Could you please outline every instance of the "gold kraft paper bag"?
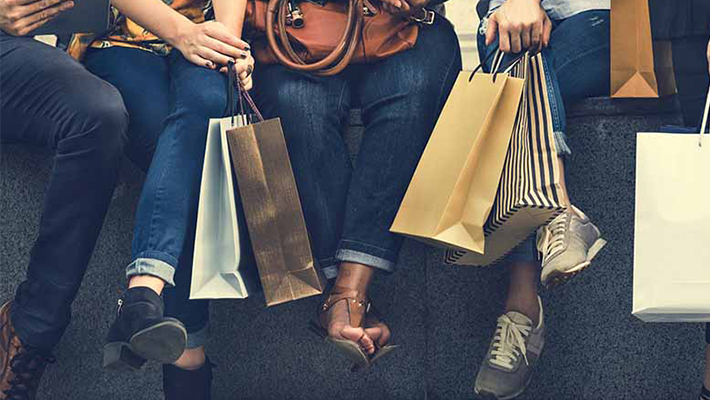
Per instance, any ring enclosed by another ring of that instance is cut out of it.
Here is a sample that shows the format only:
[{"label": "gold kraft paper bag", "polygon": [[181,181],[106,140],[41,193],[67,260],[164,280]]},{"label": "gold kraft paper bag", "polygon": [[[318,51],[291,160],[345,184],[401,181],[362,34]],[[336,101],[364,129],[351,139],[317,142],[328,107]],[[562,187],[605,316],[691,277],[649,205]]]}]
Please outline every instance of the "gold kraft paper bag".
[{"label": "gold kraft paper bag", "polygon": [[611,0],[611,97],[616,98],[655,98],[676,93],[676,86],[673,69],[671,46],[669,41],[654,41],[652,37],[650,15],[648,0]]},{"label": "gold kraft paper bag", "polygon": [[[299,197],[281,125],[279,118],[270,120],[235,128],[227,131],[230,153],[245,213],[248,228],[267,305],[270,306],[323,293],[323,286],[312,252]],[[247,93],[243,92],[254,111],[263,120]]]},{"label": "gold kraft paper bag", "polygon": [[531,57],[527,57],[511,71],[511,75],[527,79],[521,108],[525,111],[521,112],[511,139],[496,198],[492,209],[485,226],[486,242],[484,254],[453,249],[447,250],[445,260],[447,264],[483,266],[494,264],[512,251],[516,246],[535,233],[538,227],[546,224],[564,210],[561,200],[561,171],[557,162],[557,152],[544,61],[541,53]]},{"label": "gold kraft paper bag", "polygon": [[485,245],[484,226],[494,201],[512,132],[514,128],[523,90],[523,80],[511,77],[505,73],[495,74],[475,73],[470,81],[471,72],[461,72],[444,107],[412,179],[394,222],[390,230],[434,245],[459,248],[482,253]]}]

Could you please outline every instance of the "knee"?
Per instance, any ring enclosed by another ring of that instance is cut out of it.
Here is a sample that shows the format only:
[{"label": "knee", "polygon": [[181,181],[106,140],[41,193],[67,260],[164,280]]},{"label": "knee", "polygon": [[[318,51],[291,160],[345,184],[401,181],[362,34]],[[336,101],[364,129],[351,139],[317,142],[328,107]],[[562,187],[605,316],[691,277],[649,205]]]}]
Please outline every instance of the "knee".
[{"label": "knee", "polygon": [[[182,104],[178,104],[176,108],[176,113],[184,113],[181,117],[194,120],[205,121],[214,118],[220,118],[226,116],[232,111],[228,109],[228,103],[227,98],[226,87],[205,87],[192,93],[189,98],[181,99]],[[238,100],[235,93],[235,101],[239,101]]]},{"label": "knee", "polygon": [[65,135],[65,139],[84,147],[98,150],[105,156],[120,156],[127,142],[127,133],[129,118],[121,96],[117,89],[104,81],[92,88],[86,88],[84,93],[77,95],[72,95],[69,107],[73,109],[75,123],[71,125],[70,131]]}]

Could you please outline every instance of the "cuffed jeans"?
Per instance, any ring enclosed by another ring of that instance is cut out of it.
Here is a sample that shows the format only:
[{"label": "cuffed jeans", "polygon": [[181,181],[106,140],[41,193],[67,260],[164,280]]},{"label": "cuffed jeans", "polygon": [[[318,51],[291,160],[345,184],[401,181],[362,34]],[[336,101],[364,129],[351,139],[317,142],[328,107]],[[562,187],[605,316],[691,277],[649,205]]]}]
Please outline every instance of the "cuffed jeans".
[{"label": "cuffed jeans", "polygon": [[116,86],[122,95],[131,119],[129,129],[148,143],[157,143],[138,205],[132,249],[132,261],[127,268],[126,276],[151,275],[165,280],[168,286],[164,292],[166,315],[179,319],[186,327],[188,334],[188,348],[203,346],[206,336],[209,314],[207,300],[189,300],[195,228],[202,170],[209,119],[224,117],[227,107],[227,79],[222,73],[189,63],[177,50],[164,57],[138,49],[113,47],[108,49],[92,50],[86,56],[86,65],[89,70]]},{"label": "cuffed jeans", "polygon": [[93,75],[62,51],[29,38],[19,38],[0,33],[0,138],[4,142],[20,142],[42,146],[54,151],[54,161],[45,196],[38,236],[31,251],[27,279],[19,285],[11,311],[11,319],[17,333],[24,344],[49,351],[57,345],[71,319],[71,305],[80,286],[111,200],[127,138],[128,117],[120,95],[114,87]]},{"label": "cuffed jeans", "polygon": [[[565,137],[566,125],[565,106],[584,98],[609,95],[610,81],[610,10],[594,10],[580,13],[563,20],[552,20],[553,28],[548,47],[542,51],[544,59],[552,117],[558,155],[565,156],[572,154]],[[534,236],[519,246],[507,257],[506,262],[535,262],[538,258]],[[492,67],[493,57],[487,57],[498,49],[498,40],[494,41],[491,45],[485,46],[486,17],[480,22],[478,40],[479,56],[481,60],[489,60],[483,69],[488,73]],[[506,55],[502,62],[503,67],[507,65],[516,55]]]},{"label": "cuffed jeans", "polygon": [[[374,63],[350,66],[341,74],[329,77],[319,77],[294,71],[279,65],[257,66],[254,78],[258,104],[268,118],[280,116],[315,256],[328,278],[335,278],[339,262],[354,262],[387,271],[393,271],[403,239],[389,230],[422,153],[445,101],[461,68],[460,50],[452,25],[438,14],[433,25],[422,25],[415,48]],[[341,133],[343,125],[349,121],[349,112],[353,102],[362,108],[362,117],[365,128],[356,164],[352,164]]]}]

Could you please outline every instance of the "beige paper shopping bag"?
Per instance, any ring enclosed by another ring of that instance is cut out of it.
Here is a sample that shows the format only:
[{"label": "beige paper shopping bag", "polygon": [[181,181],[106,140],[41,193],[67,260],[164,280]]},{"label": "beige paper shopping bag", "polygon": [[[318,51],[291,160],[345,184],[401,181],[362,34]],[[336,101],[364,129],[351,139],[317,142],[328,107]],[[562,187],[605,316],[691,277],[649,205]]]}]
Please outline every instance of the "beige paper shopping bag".
[{"label": "beige paper shopping bag", "polygon": [[670,42],[666,41],[656,41],[652,39],[649,7],[648,0],[611,0],[611,94],[613,98],[655,98],[676,93],[676,86],[673,71],[672,56]]},{"label": "beige paper shopping bag", "polygon": [[[710,198],[710,139],[706,134],[701,146],[698,134],[661,133],[639,133],[637,137],[636,189],[633,291],[633,315],[646,322],[710,322],[710,226],[710,208],[707,203]],[[705,131],[710,98],[709,94],[701,133]]]},{"label": "beige paper shopping bag", "polygon": [[483,253],[485,242],[483,228],[494,200],[510,139],[516,120],[523,90],[523,80],[511,77],[506,73],[493,74],[477,73],[461,72],[446,103],[413,177],[392,227],[391,231],[433,244],[459,248]]}]

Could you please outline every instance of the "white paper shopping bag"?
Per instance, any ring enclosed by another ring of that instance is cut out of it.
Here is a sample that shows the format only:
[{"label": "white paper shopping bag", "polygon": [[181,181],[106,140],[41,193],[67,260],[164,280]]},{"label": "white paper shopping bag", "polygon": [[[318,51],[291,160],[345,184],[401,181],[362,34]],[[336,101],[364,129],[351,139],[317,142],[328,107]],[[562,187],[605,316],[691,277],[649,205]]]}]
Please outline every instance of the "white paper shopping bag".
[{"label": "white paper shopping bag", "polygon": [[[639,133],[637,139],[636,201],[633,290],[633,315],[646,322],[710,322],[710,139],[707,135],[666,133]],[[708,114],[707,105],[701,132],[704,132]]]},{"label": "white paper shopping bag", "polygon": [[[246,262],[241,250],[249,246],[240,246],[240,226],[238,214],[237,200],[226,134],[226,130],[245,125],[244,117],[211,119],[207,139],[198,210],[190,299],[209,299],[244,298],[259,289],[258,277],[255,267]],[[242,233],[246,236],[246,231],[242,228]]]}]

